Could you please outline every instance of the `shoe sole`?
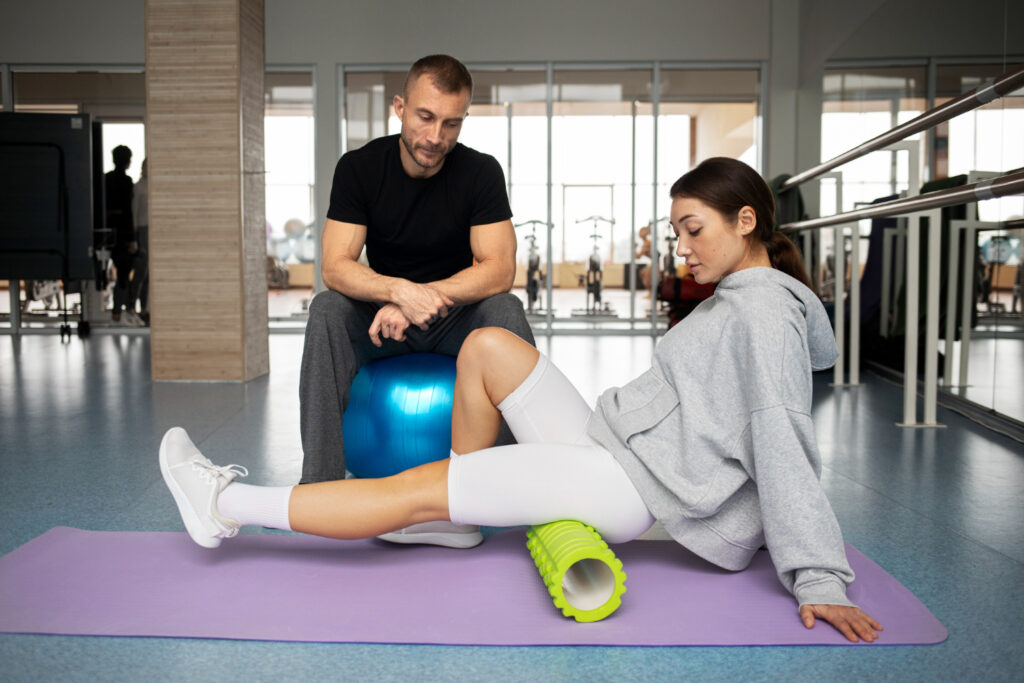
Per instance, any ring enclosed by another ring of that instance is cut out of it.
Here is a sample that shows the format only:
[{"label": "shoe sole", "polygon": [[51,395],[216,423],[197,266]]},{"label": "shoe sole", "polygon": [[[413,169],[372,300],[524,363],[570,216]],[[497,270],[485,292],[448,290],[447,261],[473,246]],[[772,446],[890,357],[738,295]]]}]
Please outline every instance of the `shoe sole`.
[{"label": "shoe sole", "polygon": [[378,539],[388,542],[400,544],[420,544],[433,545],[459,549],[466,549],[474,547],[482,543],[483,537],[480,532],[460,534],[437,532],[412,533],[408,534],[393,532],[377,536]]},{"label": "shoe sole", "polygon": [[162,439],[159,451],[159,461],[161,473],[165,483],[172,494],[188,533],[194,542],[203,547],[212,549],[218,547],[222,539],[210,536],[203,528],[201,523],[191,506],[186,495],[174,478],[170,471],[166,456],[166,444],[170,431]]}]

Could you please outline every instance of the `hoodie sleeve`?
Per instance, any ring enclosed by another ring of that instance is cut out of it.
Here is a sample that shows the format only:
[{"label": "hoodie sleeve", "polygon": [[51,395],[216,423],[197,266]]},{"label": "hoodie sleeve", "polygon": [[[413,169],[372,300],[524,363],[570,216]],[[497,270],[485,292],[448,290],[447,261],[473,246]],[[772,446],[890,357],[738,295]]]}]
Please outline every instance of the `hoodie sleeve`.
[{"label": "hoodie sleeve", "polygon": [[832,604],[853,606],[846,596],[846,588],[855,577],[848,563],[840,528],[807,453],[816,453],[813,428],[809,415],[792,411],[780,405],[754,411],[751,416],[750,435],[752,462],[746,463],[749,473],[756,482],[766,543],[780,581],[797,599],[800,604]]}]

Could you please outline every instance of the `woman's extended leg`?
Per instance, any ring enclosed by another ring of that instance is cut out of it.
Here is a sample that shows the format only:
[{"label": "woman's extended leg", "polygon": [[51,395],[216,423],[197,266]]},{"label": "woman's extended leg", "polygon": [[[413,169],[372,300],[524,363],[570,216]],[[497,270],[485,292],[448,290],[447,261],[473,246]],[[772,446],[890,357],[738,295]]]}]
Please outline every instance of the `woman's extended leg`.
[{"label": "woman's extended leg", "polygon": [[289,505],[289,523],[293,531],[341,539],[370,538],[418,523],[441,520],[449,521],[447,480],[450,460],[446,459],[420,466],[387,478],[375,479],[351,479],[293,487]]},{"label": "woman's extended leg", "polygon": [[247,473],[238,466],[218,467],[203,456],[181,428],[168,430],[161,443],[159,458],[162,475],[174,498],[190,536],[200,545],[211,548],[218,546],[223,538],[234,536],[241,524],[258,524],[334,538],[349,539],[370,537],[421,522],[448,519],[448,459],[424,465],[388,478],[343,480],[291,487],[260,487],[234,483],[236,476]]}]

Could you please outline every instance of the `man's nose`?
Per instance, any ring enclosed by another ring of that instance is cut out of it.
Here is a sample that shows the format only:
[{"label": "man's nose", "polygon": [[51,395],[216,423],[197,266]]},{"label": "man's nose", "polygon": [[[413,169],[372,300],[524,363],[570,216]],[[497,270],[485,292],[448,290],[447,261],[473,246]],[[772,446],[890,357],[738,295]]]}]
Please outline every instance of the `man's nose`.
[{"label": "man's nose", "polygon": [[443,139],[443,122],[437,122],[437,123],[430,125],[427,130],[427,134],[428,142],[435,145],[440,143]]}]

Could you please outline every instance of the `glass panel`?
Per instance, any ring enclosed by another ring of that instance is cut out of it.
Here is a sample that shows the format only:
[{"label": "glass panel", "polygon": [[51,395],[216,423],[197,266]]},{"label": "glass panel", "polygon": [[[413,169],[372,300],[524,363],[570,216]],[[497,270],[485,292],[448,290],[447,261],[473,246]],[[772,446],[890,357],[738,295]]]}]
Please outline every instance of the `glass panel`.
[{"label": "glass panel", "polygon": [[[824,78],[824,96],[821,138],[821,161],[829,160],[907,120],[916,117],[927,108],[927,68],[923,66],[875,67],[826,70]],[[855,207],[908,189],[908,156],[906,152],[875,152],[843,165],[840,169],[843,181],[841,207],[837,205],[833,182],[822,189],[820,200],[821,216],[851,210]],[[922,140],[922,134],[916,134],[907,140]]]},{"label": "glass panel", "polygon": [[357,149],[373,139],[386,135],[399,132],[393,113],[392,104],[395,95],[400,95],[404,85],[405,71],[400,72],[346,72],[344,77],[345,99],[345,151]]},{"label": "glass panel", "polygon": [[[927,108],[927,67],[923,65],[826,69],[823,84],[823,109],[821,121],[821,161],[829,160],[919,114]],[[842,177],[841,186],[833,176],[820,179],[819,212],[823,216],[852,210],[881,198],[909,190],[910,155],[907,151],[895,152],[877,151],[843,165],[836,170]],[[847,261],[844,294],[849,295],[849,258],[855,243],[858,250],[859,264],[863,267],[868,257],[869,224],[862,222],[855,230],[858,239],[844,239],[842,247],[837,249],[833,230],[816,231],[808,237],[818,262],[811,266],[811,277],[821,285],[819,293],[826,302],[834,302],[836,251]],[[922,133],[906,138],[926,144]]]},{"label": "glass panel", "polygon": [[268,265],[268,308],[270,319],[276,322],[302,316],[311,296],[315,281],[314,264],[319,245],[314,205],[315,175],[314,114],[313,107],[314,87],[312,71],[267,71],[264,76],[264,138],[265,204],[268,256],[277,260]]},{"label": "glass panel", "polygon": [[[11,73],[15,112],[87,114],[101,123],[103,172],[113,170],[112,149],[119,145],[126,145],[133,153],[131,162],[126,172],[133,182],[138,182],[145,157],[145,75],[141,72],[118,72],[86,71],[46,72],[17,71]],[[108,257],[102,263],[104,276],[84,283],[79,292],[69,293],[66,299],[69,310],[82,310],[82,319],[97,327],[112,325],[111,308],[114,304],[113,279],[116,270]],[[52,288],[26,287],[23,321],[30,326],[34,324],[55,325],[59,323],[50,304],[59,283],[53,282]],[[147,234],[142,230],[139,235],[139,250],[132,264],[132,293],[125,303],[132,311],[137,304],[139,312],[147,313],[146,273]],[[105,225],[95,225],[96,246],[111,246],[110,233],[104,231]],[[38,290],[50,293],[39,298],[34,294]]]},{"label": "glass panel", "polygon": [[109,122],[118,120],[143,121],[145,113],[145,77],[143,73],[66,72],[56,73],[19,72],[12,73],[14,92],[14,109],[19,112],[58,113],[88,113]]},{"label": "glass panel", "polygon": [[[758,70],[734,70],[662,69],[658,124],[658,217],[667,217],[670,206],[669,191],[675,180],[706,158],[723,156],[739,159],[758,169],[760,154],[758,144],[760,120],[758,115],[759,75]],[[673,274],[678,265],[674,252],[675,242],[666,222],[658,224],[659,248],[663,273]]]},{"label": "glass panel", "polygon": [[314,154],[313,82],[311,72],[268,72],[265,76],[265,108],[264,131],[266,182],[266,218],[268,225],[268,252],[287,262],[313,262],[311,227],[313,223]]},{"label": "glass panel", "polygon": [[[1019,380],[1022,375],[1021,333],[1024,327],[1021,297],[1021,219],[1024,215],[1024,197],[1014,196],[990,200],[967,206],[968,220],[977,219],[976,242],[971,245],[975,255],[972,282],[976,292],[970,341],[965,353],[961,336],[955,344],[955,376],[943,382],[945,386],[971,401],[1018,420],[1024,420],[1024,397]],[[970,182],[1024,167],[1024,88],[959,116],[937,127],[936,171],[944,175],[967,174]],[[1022,63],[1005,64],[939,65],[936,70],[936,103],[940,104],[994,80],[1004,73],[1024,68]],[[966,382],[961,382],[960,362],[967,364]]]},{"label": "glass panel", "polygon": [[[640,115],[637,103],[651,101],[651,69],[635,70],[556,70],[554,74],[554,98],[552,128],[553,164],[552,169],[553,199],[554,283],[561,288],[557,314],[562,318],[592,316],[634,317],[637,313],[635,301],[630,297],[630,282],[635,282],[628,265],[636,256],[638,220],[648,223],[654,217],[649,209],[641,220],[635,213],[634,180],[636,201],[646,198],[646,206],[652,206],[653,146],[649,135],[644,154],[637,154],[634,139],[645,124],[648,131],[653,131],[650,109]],[[600,277],[600,288],[592,284]]]},{"label": "glass panel", "polygon": [[[494,156],[502,166],[506,181],[518,243],[517,268],[513,292],[523,300],[528,312],[538,316],[546,309],[545,302],[547,298],[545,275],[550,269],[547,263],[547,160],[546,75],[545,71],[499,71],[473,70],[474,94],[469,114],[459,139],[463,144]],[[536,288],[527,288],[527,282],[532,279]]]},{"label": "glass panel", "polygon": [[103,123],[102,128],[103,169],[104,173],[114,170],[112,150],[119,145],[127,146],[133,153],[130,165],[126,172],[135,184],[140,180],[145,150],[145,127],[143,123]]}]

